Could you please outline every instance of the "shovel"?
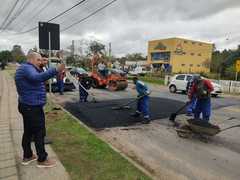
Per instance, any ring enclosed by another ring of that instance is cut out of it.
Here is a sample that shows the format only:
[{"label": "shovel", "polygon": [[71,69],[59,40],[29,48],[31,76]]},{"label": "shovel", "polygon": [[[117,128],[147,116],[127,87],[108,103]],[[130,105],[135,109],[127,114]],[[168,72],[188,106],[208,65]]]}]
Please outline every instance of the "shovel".
[{"label": "shovel", "polygon": [[186,107],[191,103],[189,101],[185,103],[184,106],[183,106],[176,111],[176,112],[171,114],[169,118],[170,121],[175,122],[176,117],[184,108],[185,110],[185,106]]},{"label": "shovel", "polygon": [[141,96],[137,97],[137,98],[130,101],[125,104],[119,106],[113,107],[112,106],[112,110],[119,110],[130,109],[130,106],[129,105],[134,103],[138,101],[140,99],[150,94],[149,92],[149,94],[145,94]]}]

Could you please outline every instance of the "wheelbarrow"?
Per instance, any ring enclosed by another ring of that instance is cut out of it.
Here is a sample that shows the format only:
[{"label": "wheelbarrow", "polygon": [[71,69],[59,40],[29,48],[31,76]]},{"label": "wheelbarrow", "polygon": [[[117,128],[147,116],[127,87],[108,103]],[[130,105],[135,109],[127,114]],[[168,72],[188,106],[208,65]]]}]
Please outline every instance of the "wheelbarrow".
[{"label": "wheelbarrow", "polygon": [[202,137],[207,137],[214,136],[221,132],[237,127],[240,127],[240,124],[231,126],[226,128],[222,129],[217,125],[212,124],[207,122],[201,121],[203,120],[188,119],[187,122],[187,124],[182,126],[178,128],[176,128],[177,133],[180,137],[187,138],[194,134],[197,134],[201,136]]}]

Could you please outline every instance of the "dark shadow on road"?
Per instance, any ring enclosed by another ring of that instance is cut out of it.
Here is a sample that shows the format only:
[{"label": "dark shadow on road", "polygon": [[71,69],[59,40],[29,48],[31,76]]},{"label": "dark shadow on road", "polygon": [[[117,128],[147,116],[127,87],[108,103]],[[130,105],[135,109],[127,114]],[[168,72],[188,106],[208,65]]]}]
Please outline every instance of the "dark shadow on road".
[{"label": "dark shadow on road", "polygon": [[[113,127],[128,126],[133,125],[138,122],[142,121],[142,118],[134,118],[129,115],[135,111],[135,104],[131,105],[131,109],[125,110],[112,110],[112,107],[118,106],[126,103],[133,99],[120,99],[118,100],[113,100],[103,101],[95,103],[91,102],[84,103],[74,102],[67,102],[64,104],[62,104],[68,111],[78,118],[87,125],[92,128],[108,128]],[[179,108],[185,104],[179,101],[169,99],[152,97],[154,98],[150,98],[150,102],[151,120],[157,120],[161,121],[161,119],[169,117],[171,113],[175,112]]]}]

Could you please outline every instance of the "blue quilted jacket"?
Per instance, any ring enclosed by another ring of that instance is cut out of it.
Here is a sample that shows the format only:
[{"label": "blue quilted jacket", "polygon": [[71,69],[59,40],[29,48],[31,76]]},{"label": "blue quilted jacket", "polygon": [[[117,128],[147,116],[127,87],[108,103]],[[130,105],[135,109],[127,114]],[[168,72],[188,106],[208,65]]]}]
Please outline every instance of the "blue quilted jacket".
[{"label": "blue quilted jacket", "polygon": [[46,91],[44,82],[49,79],[53,77],[57,74],[57,72],[56,68],[49,68],[47,71],[43,72],[35,67],[33,64],[29,63],[24,63],[16,70],[15,81],[19,98],[19,102],[27,105],[36,106],[43,106],[46,102]]}]

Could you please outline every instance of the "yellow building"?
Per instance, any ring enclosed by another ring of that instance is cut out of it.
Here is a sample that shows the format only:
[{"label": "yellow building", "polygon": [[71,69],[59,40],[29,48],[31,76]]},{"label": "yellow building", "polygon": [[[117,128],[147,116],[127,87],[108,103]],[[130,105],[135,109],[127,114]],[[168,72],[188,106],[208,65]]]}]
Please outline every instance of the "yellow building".
[{"label": "yellow building", "polygon": [[148,64],[152,64],[154,68],[164,68],[174,73],[191,73],[210,72],[210,66],[213,48],[213,44],[197,41],[180,38],[168,38],[170,39],[154,40],[148,42],[148,58],[147,60]]}]

